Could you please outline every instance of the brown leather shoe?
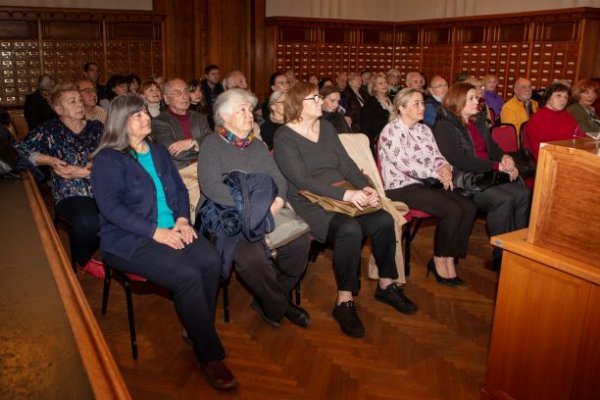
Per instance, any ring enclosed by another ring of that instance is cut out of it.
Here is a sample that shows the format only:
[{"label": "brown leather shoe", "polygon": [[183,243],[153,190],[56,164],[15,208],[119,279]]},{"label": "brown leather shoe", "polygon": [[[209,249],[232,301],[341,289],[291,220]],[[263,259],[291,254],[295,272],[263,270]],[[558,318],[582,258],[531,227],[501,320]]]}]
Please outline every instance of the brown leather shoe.
[{"label": "brown leather shoe", "polygon": [[234,389],[238,386],[238,382],[226,365],[220,360],[209,361],[209,362],[200,364],[201,370],[207,381],[213,388],[224,391]]}]

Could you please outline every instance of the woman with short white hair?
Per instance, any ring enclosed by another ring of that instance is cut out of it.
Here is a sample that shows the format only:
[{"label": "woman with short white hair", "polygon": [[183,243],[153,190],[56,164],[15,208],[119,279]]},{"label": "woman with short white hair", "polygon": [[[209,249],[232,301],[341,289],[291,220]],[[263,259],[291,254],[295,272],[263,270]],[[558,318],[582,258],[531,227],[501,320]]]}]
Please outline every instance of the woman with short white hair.
[{"label": "woman with short white hair", "polygon": [[[276,215],[285,204],[287,185],[266,145],[260,140],[256,140],[253,112],[257,102],[256,95],[241,89],[230,89],[219,95],[213,106],[215,125],[215,133],[208,135],[200,148],[198,167],[198,176],[205,206],[209,200],[223,208],[236,206],[235,200],[223,177],[234,171],[244,171],[249,174],[261,174],[270,176],[274,182],[276,193],[270,208],[271,214]],[[236,272],[252,291],[255,297],[251,305],[264,320],[274,326],[279,326],[283,316],[296,325],[307,327],[311,321],[308,312],[288,301],[288,295],[298,282],[306,267],[309,249],[309,236],[306,234],[277,249],[277,266],[272,258],[266,253],[264,240],[251,242],[243,236],[239,237],[231,248],[224,248],[217,242],[217,248],[228,254],[235,263]]]}]

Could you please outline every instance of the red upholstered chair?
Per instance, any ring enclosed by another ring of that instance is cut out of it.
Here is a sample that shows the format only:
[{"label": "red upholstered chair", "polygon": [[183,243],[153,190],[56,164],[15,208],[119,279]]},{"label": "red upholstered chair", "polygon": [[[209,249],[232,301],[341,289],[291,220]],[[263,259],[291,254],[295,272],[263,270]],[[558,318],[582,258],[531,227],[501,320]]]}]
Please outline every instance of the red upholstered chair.
[{"label": "red upholstered chair", "polygon": [[491,128],[491,134],[492,138],[499,146],[503,151],[507,153],[516,152],[519,147],[518,139],[516,129],[513,124],[501,124]]},{"label": "red upholstered chair", "polygon": [[433,216],[425,212],[421,211],[417,209],[410,209],[408,213],[404,217],[407,221],[404,227],[402,238],[404,242],[405,273],[408,277],[410,274],[411,250],[411,246],[412,242],[418,231],[423,220],[433,218]]}]

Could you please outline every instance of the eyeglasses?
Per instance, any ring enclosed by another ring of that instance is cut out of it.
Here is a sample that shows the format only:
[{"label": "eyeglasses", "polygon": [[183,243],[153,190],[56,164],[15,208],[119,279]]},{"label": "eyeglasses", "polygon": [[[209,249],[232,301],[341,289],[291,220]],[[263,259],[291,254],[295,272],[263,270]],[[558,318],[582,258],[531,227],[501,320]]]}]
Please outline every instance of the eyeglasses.
[{"label": "eyeglasses", "polygon": [[93,94],[97,93],[97,89],[95,88],[88,88],[84,89],[78,91],[81,93],[84,93],[90,95],[88,94]]},{"label": "eyeglasses", "polygon": [[303,99],[304,101],[307,100],[312,100],[316,103],[317,103],[323,100],[323,96],[319,95],[320,94],[316,94],[307,97]]},{"label": "eyeglasses", "polygon": [[176,98],[180,98],[184,96],[188,98],[190,94],[188,89],[187,88],[183,90],[185,91],[178,90],[170,91],[169,94],[170,95]]}]

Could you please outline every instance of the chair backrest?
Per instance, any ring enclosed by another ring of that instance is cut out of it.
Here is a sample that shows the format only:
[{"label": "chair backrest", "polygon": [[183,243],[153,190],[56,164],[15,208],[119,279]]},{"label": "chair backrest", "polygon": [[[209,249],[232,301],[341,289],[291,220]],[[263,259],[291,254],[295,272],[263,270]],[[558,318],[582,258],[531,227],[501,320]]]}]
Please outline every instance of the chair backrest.
[{"label": "chair backrest", "polygon": [[519,144],[520,148],[527,148],[527,135],[525,131],[526,127],[527,127],[528,121],[526,121],[522,123],[520,127],[519,138]]},{"label": "chair backrest", "polygon": [[492,138],[499,146],[504,152],[516,152],[518,149],[518,141],[516,129],[513,124],[501,124],[491,128],[491,134]]},{"label": "chair backrest", "polygon": [[19,140],[23,139],[27,135],[29,131],[27,122],[24,116],[23,110],[19,109],[13,110],[7,110],[10,117],[10,121],[12,125],[16,128],[16,139]]}]

